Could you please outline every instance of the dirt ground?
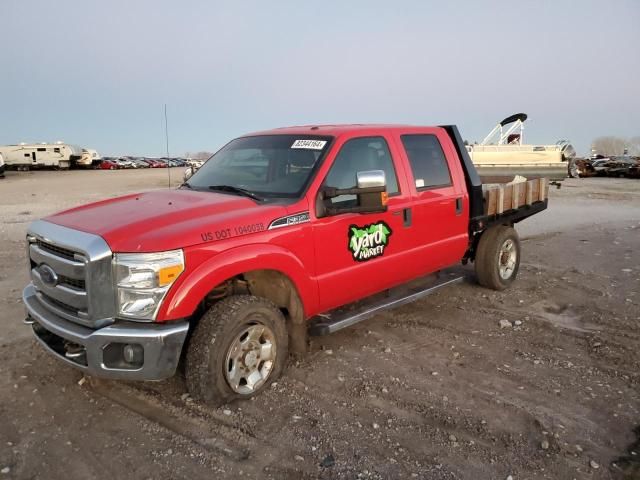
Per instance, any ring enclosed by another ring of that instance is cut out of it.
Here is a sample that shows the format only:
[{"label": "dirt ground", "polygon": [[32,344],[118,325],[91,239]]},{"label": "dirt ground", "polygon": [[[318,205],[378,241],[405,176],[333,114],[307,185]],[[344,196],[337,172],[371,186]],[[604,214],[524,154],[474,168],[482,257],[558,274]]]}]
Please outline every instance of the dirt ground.
[{"label": "dirt ground", "polygon": [[[0,183],[0,308],[3,312],[0,333],[0,478],[29,479],[195,478],[354,479],[422,478],[427,479],[578,479],[639,478],[640,368],[640,181],[596,178],[566,181],[560,190],[552,190],[549,210],[518,225],[522,240],[523,256],[518,280],[510,290],[499,293],[474,285],[471,267],[468,281],[325,338],[313,338],[310,354],[300,362],[291,362],[282,379],[256,399],[211,410],[190,400],[180,375],[166,382],[137,384],[83,379],[81,374],[51,357],[36,345],[23,321],[20,293],[28,279],[24,235],[28,222],[66,207],[124,193],[167,186],[166,170],[114,171],[10,173]],[[180,170],[173,169],[174,184],[180,181]],[[507,320],[513,325],[501,328],[500,320]]]}]

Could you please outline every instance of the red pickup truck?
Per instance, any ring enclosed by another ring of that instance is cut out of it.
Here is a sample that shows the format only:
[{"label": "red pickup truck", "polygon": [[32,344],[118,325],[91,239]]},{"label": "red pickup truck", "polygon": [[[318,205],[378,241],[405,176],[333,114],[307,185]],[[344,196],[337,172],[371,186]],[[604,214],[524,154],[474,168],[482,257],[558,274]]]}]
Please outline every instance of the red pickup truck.
[{"label": "red pickup truck", "polygon": [[322,335],[347,327],[382,310],[413,300],[461,279],[460,275],[432,275],[452,265],[474,261],[480,284],[502,290],[517,277],[521,249],[513,224],[547,207],[545,179],[506,186],[483,186],[455,126],[432,127],[344,125],[294,127],[250,134],[227,143],[178,189],[132,194],[63,211],[31,224],[27,233],[31,279],[22,296],[36,339],[51,353],[91,375],[132,380],[158,380],[172,376],[183,361],[187,384],[193,396],[212,404],[253,396],[279,377],[290,353],[304,353],[308,334]]}]

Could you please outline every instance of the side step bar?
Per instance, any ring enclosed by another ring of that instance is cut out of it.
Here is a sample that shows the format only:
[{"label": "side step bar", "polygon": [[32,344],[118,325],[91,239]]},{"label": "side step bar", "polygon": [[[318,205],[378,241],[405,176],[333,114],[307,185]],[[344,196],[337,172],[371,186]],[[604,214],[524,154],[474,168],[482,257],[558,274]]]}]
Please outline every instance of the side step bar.
[{"label": "side step bar", "polygon": [[359,306],[356,311],[352,310],[343,313],[338,310],[325,314],[321,314],[311,321],[309,329],[309,334],[313,336],[323,336],[353,325],[369,318],[383,311],[403,305],[417,300],[433,293],[446,286],[458,283],[463,281],[464,275],[454,276],[444,280],[438,279],[437,283],[418,289],[403,289],[399,287],[388,291],[388,295],[382,298],[378,295],[374,296],[375,300],[370,301]]}]

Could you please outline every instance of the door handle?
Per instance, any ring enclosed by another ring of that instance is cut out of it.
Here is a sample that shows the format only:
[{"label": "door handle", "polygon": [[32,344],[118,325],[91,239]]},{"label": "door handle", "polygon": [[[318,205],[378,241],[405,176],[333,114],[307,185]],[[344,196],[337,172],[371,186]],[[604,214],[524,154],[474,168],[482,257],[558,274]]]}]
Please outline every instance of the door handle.
[{"label": "door handle", "polygon": [[406,227],[410,227],[412,223],[412,213],[411,208],[407,208],[403,209],[403,226]]},{"label": "door handle", "polygon": [[455,201],[456,215],[461,215],[463,210],[463,201],[462,197],[458,197],[460,198],[456,198]]},{"label": "door handle", "polygon": [[411,208],[404,208],[402,209],[394,210],[392,213],[393,216],[401,216],[402,214],[403,222],[403,226],[406,227],[410,227],[412,222],[412,215]]}]

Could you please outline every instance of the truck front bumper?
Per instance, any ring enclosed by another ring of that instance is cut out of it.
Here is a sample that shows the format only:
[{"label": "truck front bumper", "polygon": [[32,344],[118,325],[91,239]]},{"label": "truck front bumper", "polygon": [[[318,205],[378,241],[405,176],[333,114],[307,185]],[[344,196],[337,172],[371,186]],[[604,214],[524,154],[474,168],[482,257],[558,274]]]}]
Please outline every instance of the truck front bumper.
[{"label": "truck front bumper", "polygon": [[23,291],[23,301],[27,311],[26,323],[31,325],[36,338],[50,353],[69,364],[91,375],[107,378],[131,380],[160,380],[170,377],[175,373],[189,326],[188,321],[172,321],[165,324],[118,321],[110,325],[95,330],[76,324],[58,316],[43,307],[37,298],[34,286],[29,284]]}]

